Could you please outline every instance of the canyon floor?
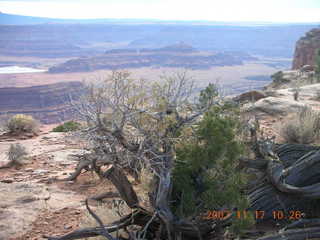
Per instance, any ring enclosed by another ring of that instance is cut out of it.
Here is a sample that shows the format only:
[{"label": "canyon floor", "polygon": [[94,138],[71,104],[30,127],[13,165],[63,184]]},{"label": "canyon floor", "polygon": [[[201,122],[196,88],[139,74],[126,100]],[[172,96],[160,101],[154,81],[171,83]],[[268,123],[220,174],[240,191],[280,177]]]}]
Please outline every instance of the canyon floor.
[{"label": "canyon floor", "polygon": [[[197,84],[198,87],[204,88],[210,83],[217,83],[223,87],[226,94],[233,92],[244,92],[253,89],[261,88],[262,87],[270,82],[270,80],[248,80],[246,77],[261,75],[267,77],[280,70],[282,66],[281,64],[286,63],[290,59],[274,58],[260,58],[259,60],[246,62],[242,65],[226,66],[215,66],[208,69],[202,69],[194,70],[190,69],[186,70],[189,77],[192,77]],[[84,72],[57,73],[53,74],[48,72],[36,73],[0,74],[0,88],[9,87],[28,87],[38,85],[52,84],[57,82],[80,81],[91,82],[107,77],[112,71],[110,70],[94,70],[96,71]],[[131,74],[133,78],[138,79],[142,78],[151,81],[159,81],[161,76],[165,74],[169,76],[177,72],[184,71],[180,68],[170,67],[143,67],[139,68],[131,68],[127,69]],[[68,59],[51,59],[35,58],[28,57],[20,58],[8,57],[13,61],[17,61],[17,66],[30,66],[24,63],[33,63],[42,64],[38,67],[42,69],[47,69],[54,64],[63,62]],[[6,58],[6,56],[0,56],[0,60]]]}]

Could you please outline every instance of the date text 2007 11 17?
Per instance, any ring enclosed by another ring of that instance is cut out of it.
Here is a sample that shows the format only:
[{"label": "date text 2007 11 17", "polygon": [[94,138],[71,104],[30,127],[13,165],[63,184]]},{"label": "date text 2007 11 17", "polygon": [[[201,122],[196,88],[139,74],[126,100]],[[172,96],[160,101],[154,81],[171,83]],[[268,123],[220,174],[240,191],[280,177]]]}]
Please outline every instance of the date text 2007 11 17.
[{"label": "date text 2007 11 17", "polygon": [[[249,215],[249,211],[243,210],[245,211],[239,211],[219,210],[210,210],[204,215],[204,219],[208,219],[223,220],[227,219],[232,216],[233,216],[239,219],[243,218],[247,218]],[[288,219],[289,220],[298,220],[304,217],[301,211],[290,211],[286,212],[281,210],[276,210],[278,211],[272,211],[272,215],[273,219],[278,220]],[[265,211],[261,210],[257,210],[252,212],[254,218],[257,219],[263,220],[265,217]]]}]

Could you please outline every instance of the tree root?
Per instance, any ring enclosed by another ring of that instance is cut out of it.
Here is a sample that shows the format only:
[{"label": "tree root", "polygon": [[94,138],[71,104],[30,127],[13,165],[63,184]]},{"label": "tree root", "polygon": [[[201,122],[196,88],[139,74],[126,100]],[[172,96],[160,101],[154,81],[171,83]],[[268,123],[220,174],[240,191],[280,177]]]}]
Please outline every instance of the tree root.
[{"label": "tree root", "polygon": [[[142,209],[138,209],[133,212],[123,217],[118,221],[117,221],[112,224],[108,225],[104,225],[104,229],[110,233],[112,233],[129,226],[132,225],[144,226],[150,220],[152,216],[148,213]],[[88,228],[79,229],[60,237],[45,237],[49,240],[71,240],[87,238],[99,236],[103,235],[103,229],[100,225],[100,227]],[[154,229],[155,222],[152,222],[151,227],[149,228]]]},{"label": "tree root", "polygon": [[77,178],[81,173],[83,169],[88,169],[88,168],[90,164],[90,162],[88,161],[80,161],[77,166],[75,172],[74,172],[68,177],[63,179],[57,180],[60,181],[73,181],[77,179]]},{"label": "tree root", "polygon": [[120,194],[118,193],[116,193],[108,191],[109,192],[105,192],[91,197],[89,198],[96,201],[101,201],[106,198],[116,198],[120,197]]}]

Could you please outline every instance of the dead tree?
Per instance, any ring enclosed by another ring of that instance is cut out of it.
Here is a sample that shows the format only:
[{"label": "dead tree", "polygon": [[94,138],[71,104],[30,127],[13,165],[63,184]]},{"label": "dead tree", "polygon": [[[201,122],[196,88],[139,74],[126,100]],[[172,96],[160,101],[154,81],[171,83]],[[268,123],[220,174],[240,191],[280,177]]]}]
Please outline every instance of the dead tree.
[{"label": "dead tree", "polygon": [[[256,211],[263,211],[264,217],[256,220],[259,222],[270,220],[281,224],[285,227],[277,233],[267,236],[259,238],[259,240],[278,240],[283,239],[296,240],[319,239],[320,227],[320,220],[319,216],[320,210],[320,147],[300,144],[275,144],[269,139],[259,142],[259,153],[262,158],[254,160],[243,159],[241,163],[249,168],[253,168],[263,173],[264,178],[252,186],[248,193],[250,201],[251,210]],[[285,217],[275,218],[274,212],[281,212]],[[295,220],[292,224],[287,225],[290,221],[288,220]],[[295,212],[300,216],[294,217]]]},{"label": "dead tree", "polygon": [[[180,237],[200,239],[218,226],[229,220],[222,221],[216,220],[205,220],[201,218],[194,220],[180,218],[174,215],[169,206],[172,188],[171,175],[175,159],[174,145],[179,139],[178,134],[179,130],[186,126],[191,124],[214,104],[218,104],[218,99],[209,99],[205,102],[198,103],[194,101],[194,86],[185,73],[178,73],[173,77],[164,77],[161,83],[149,84],[142,80],[138,81],[132,80],[127,72],[113,72],[111,77],[103,81],[98,86],[90,86],[87,98],[75,105],[80,116],[87,122],[88,128],[82,131],[82,135],[91,143],[94,157],[89,163],[90,167],[102,177],[110,180],[117,189],[121,197],[134,212],[110,225],[104,227],[109,233],[133,225],[140,226],[139,234],[154,234],[154,238],[163,239],[175,239]],[[151,209],[146,210],[141,206],[133,187],[127,176],[129,172],[135,179],[142,168],[147,168],[153,173],[155,186],[153,191],[149,193]],[[52,237],[48,239],[57,240],[78,239],[99,235],[103,235],[103,228],[99,227],[79,230],[62,237]],[[75,173],[68,180],[76,178],[81,169],[89,166],[85,164],[79,164]],[[101,159],[110,166],[103,172],[97,164]]]}]

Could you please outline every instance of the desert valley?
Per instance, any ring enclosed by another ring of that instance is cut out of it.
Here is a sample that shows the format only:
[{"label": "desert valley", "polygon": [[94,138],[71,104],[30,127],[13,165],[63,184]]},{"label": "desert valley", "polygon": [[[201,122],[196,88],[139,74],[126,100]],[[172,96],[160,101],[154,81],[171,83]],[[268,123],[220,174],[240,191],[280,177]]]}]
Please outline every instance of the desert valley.
[{"label": "desert valley", "polygon": [[319,192],[320,172],[320,32],[319,23],[290,24],[157,21],[143,20],[74,20],[19,16],[0,12],[0,240],[60,240],[83,239],[135,240],[194,239],[226,240],[231,239],[266,240],[295,240],[320,239],[320,196]]}]

